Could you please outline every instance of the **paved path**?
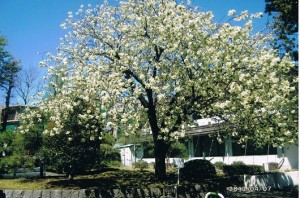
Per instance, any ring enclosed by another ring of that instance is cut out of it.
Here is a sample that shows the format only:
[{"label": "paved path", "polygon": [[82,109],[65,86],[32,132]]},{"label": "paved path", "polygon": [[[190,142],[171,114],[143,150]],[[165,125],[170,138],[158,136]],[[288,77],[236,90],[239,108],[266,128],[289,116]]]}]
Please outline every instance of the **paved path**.
[{"label": "paved path", "polygon": [[[23,178],[27,178],[38,177],[40,176],[40,173],[38,172],[27,172],[23,173],[16,173],[16,176],[14,176],[11,174],[1,174],[1,177],[6,179],[21,178],[19,177]],[[45,175],[43,176],[64,176],[67,174],[60,174],[49,172],[45,172]]]},{"label": "paved path", "polygon": [[232,198],[298,198],[299,196],[299,187],[297,186],[293,187],[289,187],[282,189],[268,191],[264,192],[265,191],[255,192],[228,192],[228,195],[225,197]]}]

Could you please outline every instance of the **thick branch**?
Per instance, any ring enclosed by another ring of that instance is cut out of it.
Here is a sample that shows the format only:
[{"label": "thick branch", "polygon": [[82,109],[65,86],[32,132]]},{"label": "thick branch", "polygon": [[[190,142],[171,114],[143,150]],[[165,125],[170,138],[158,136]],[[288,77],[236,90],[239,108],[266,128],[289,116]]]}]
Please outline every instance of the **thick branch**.
[{"label": "thick branch", "polygon": [[124,73],[126,78],[128,79],[132,77],[140,84],[141,84],[143,88],[146,88],[145,84],[144,84],[140,78],[131,71],[131,70],[128,69],[123,72]]}]

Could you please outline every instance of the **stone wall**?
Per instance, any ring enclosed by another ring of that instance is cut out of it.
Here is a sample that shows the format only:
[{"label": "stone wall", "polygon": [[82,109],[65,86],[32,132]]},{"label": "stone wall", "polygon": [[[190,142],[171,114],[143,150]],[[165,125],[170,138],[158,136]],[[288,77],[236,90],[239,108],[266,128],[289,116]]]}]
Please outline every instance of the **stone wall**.
[{"label": "stone wall", "polygon": [[[205,197],[206,192],[214,192],[218,191],[227,197],[226,187],[241,186],[250,187],[254,185],[257,186],[265,185],[270,186],[274,189],[284,187],[285,185],[276,185],[280,179],[281,180],[287,181],[283,184],[295,185],[299,184],[298,178],[299,179],[297,171],[288,173],[283,177],[282,173],[278,173],[262,175],[252,176],[238,176],[219,178],[214,179],[204,184],[188,185],[182,185],[175,188],[175,185],[166,186],[163,188],[125,189],[97,189],[99,188],[92,189],[70,190],[0,190],[0,198],[151,198],[172,197],[176,197],[176,192],[178,198],[198,198]],[[255,181],[253,184],[252,181],[255,176]],[[259,180],[261,183],[257,183]]]},{"label": "stone wall", "polygon": [[102,189],[98,188],[92,189],[70,190],[0,190],[0,198],[151,198],[172,197],[176,197],[176,192],[178,198],[198,198],[205,197],[207,192],[215,192],[217,191],[221,193],[226,197],[226,187],[231,186],[243,186],[244,182],[244,176],[233,176],[231,177],[217,178],[205,181],[205,183],[192,185],[183,185],[178,186],[172,185],[168,185],[163,188],[126,189]]},{"label": "stone wall", "polygon": [[176,192],[178,198],[197,198],[204,197],[206,193],[210,191],[215,191],[221,187],[212,183],[210,184],[199,185],[189,186],[180,186],[176,188],[173,186],[168,186],[164,188],[135,189],[93,189],[71,190],[0,190],[0,198],[61,198],[158,198],[164,196],[170,196],[175,197]]}]

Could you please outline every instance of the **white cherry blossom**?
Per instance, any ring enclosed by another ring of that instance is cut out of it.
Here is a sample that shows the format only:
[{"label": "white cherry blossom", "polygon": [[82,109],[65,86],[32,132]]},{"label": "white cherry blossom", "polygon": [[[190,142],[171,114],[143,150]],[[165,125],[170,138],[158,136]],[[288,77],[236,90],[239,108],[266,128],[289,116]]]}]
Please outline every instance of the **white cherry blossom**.
[{"label": "white cherry blossom", "polygon": [[[237,26],[229,22],[222,24],[214,23],[212,12],[200,12],[196,9],[190,9],[183,3],[178,4],[173,0],[130,0],[125,2],[121,2],[119,7],[105,5],[78,11],[74,17],[71,12],[62,27],[70,32],[63,38],[56,54],[49,54],[49,58],[40,64],[48,68],[47,80],[56,76],[59,81],[51,81],[49,86],[53,88],[56,94],[41,103],[49,113],[56,128],[56,133],[51,128],[46,132],[52,134],[70,132],[66,120],[74,114],[73,110],[83,103],[90,107],[78,115],[78,124],[85,126],[85,132],[94,131],[94,122],[101,126],[120,127],[129,135],[144,128],[151,128],[160,171],[166,151],[171,143],[184,135],[185,127],[194,122],[191,115],[197,115],[204,118],[217,116],[225,120],[229,127],[222,129],[244,141],[252,139],[259,145],[270,144],[281,146],[286,142],[297,139],[294,105],[297,100],[292,82],[288,77],[291,68],[295,65],[288,57],[279,58],[276,51],[270,48],[269,41],[273,38],[268,34],[252,33],[252,23],[259,14],[249,15],[247,10],[238,15],[234,9],[227,13],[236,21],[240,21],[245,25]],[[91,133],[85,140],[101,139],[101,134]]]}]

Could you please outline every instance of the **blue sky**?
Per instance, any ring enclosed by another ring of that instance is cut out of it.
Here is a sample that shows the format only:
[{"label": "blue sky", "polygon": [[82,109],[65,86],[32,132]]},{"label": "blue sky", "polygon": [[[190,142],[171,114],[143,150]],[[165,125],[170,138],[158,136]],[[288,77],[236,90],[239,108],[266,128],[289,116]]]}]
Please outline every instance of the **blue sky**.
[{"label": "blue sky", "polygon": [[[60,25],[67,17],[67,11],[77,11],[80,5],[85,5],[89,4],[94,5],[103,3],[103,0],[20,0],[0,0],[0,35],[4,36],[8,41],[8,45],[6,49],[11,52],[16,59],[21,61],[22,67],[38,67],[38,63],[45,57],[42,55],[49,51],[53,52],[59,44],[59,38],[67,33],[60,29]],[[234,9],[238,12],[245,10],[249,10],[249,13],[264,12],[265,2],[264,0],[192,0],[193,4],[199,7],[200,11],[212,11],[215,16],[215,19],[218,21],[227,15],[228,10]],[[267,16],[263,20],[254,20],[255,31],[265,28]],[[109,0],[109,4],[116,4],[117,0]]]}]

